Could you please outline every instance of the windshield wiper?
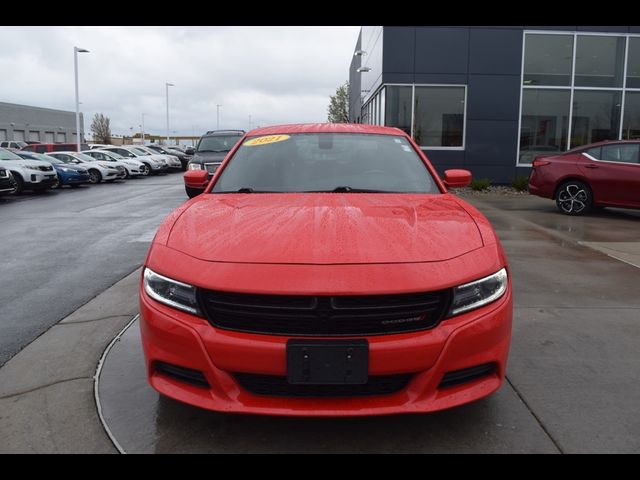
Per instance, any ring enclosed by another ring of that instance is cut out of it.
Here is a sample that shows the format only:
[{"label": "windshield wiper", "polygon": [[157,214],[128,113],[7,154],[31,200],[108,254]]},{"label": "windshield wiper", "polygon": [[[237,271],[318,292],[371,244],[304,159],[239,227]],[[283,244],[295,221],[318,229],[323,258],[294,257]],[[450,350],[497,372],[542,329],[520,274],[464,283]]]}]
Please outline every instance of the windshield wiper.
[{"label": "windshield wiper", "polygon": [[222,153],[227,152],[230,150],[199,150],[194,153]]},{"label": "windshield wiper", "polygon": [[230,193],[278,193],[274,191],[260,190],[256,190],[251,187],[241,187],[240,189],[227,191],[213,192],[211,193],[221,193],[225,194]]},{"label": "windshield wiper", "polygon": [[356,188],[348,186],[339,186],[331,190],[325,190],[309,191],[306,193],[398,193],[392,191],[376,189]]}]

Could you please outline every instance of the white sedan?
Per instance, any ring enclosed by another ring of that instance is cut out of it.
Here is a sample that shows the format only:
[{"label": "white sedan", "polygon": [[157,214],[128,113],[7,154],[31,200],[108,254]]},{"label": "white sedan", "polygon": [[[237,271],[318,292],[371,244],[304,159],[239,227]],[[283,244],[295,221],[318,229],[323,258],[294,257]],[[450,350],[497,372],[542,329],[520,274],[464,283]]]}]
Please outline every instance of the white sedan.
[{"label": "white sedan", "polygon": [[182,170],[182,164],[180,161],[179,157],[173,155],[165,154],[161,154],[153,150],[146,147],[138,145],[132,148],[143,151],[150,155],[156,155],[164,159],[170,169],[177,169]]},{"label": "white sedan", "polygon": [[52,152],[46,154],[67,163],[83,165],[88,171],[90,179],[90,183],[95,184],[99,183],[103,181],[108,182],[112,182],[118,179],[126,178],[126,171],[124,167],[110,162],[102,162],[97,160],[90,156],[80,153],[72,151],[67,151],[63,152]]},{"label": "white sedan", "polygon": [[142,162],[133,158],[126,158],[114,152],[106,151],[98,149],[93,149],[80,152],[86,155],[90,156],[96,160],[100,161],[109,162],[116,165],[121,165],[125,168],[128,178],[132,176],[148,176],[150,173],[150,168]]}]

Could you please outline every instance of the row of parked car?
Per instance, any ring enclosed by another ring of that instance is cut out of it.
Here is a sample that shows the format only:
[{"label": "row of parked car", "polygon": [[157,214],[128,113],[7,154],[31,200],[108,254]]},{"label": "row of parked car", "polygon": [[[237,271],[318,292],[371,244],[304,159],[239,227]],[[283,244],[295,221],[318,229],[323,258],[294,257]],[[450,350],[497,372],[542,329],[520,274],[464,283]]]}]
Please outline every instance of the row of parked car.
[{"label": "row of parked car", "polygon": [[180,147],[165,147],[156,145],[142,146],[80,145],[86,148],[79,152],[72,149],[76,145],[52,144],[34,144],[23,146],[19,149],[0,147],[0,194],[20,194],[25,191],[39,191],[66,186],[75,187],[85,184],[94,184],[128,178],[146,176],[174,171],[185,171],[191,157]]}]

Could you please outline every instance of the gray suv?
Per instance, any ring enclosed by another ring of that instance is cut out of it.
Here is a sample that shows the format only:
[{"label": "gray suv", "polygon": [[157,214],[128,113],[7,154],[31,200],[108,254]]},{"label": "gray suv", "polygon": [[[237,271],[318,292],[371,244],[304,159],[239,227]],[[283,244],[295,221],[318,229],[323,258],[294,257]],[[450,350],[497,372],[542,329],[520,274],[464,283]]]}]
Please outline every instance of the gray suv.
[{"label": "gray suv", "polygon": [[[190,170],[208,170],[210,180],[211,178],[228,153],[244,135],[246,131],[240,130],[218,130],[216,131],[209,131],[199,139],[198,143],[195,149],[191,148],[187,148],[186,154],[193,154],[193,158],[190,160],[187,168]],[[202,190],[185,186],[187,195],[191,198],[201,193]]]}]

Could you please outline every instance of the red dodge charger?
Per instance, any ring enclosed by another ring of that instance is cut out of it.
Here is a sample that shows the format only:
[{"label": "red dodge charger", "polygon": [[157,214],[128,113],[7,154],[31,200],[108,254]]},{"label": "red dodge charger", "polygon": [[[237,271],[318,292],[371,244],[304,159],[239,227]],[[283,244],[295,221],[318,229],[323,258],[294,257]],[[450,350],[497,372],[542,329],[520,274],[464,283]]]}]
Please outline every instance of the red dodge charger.
[{"label": "red dodge charger", "polygon": [[498,389],[503,382],[511,335],[512,299],[510,275],[503,249],[487,219],[473,207],[447,191],[447,187],[468,185],[472,174],[462,170],[447,170],[443,182],[417,145],[399,129],[365,125],[315,124],[259,128],[248,133],[230,152],[210,182],[205,171],[188,171],[185,179],[194,189],[206,186],[204,193],[178,207],[160,226],[146,259],[140,287],[141,332],[149,382],[158,392],[179,401],[215,411],[297,416],[345,416],[427,412],[458,406],[485,397]]},{"label": "red dodge charger", "polygon": [[539,156],[533,162],[529,180],[529,193],[555,200],[559,210],[568,215],[580,215],[588,213],[594,207],[607,207],[640,208],[640,141],[605,141],[580,147],[555,156]]}]

